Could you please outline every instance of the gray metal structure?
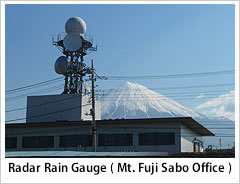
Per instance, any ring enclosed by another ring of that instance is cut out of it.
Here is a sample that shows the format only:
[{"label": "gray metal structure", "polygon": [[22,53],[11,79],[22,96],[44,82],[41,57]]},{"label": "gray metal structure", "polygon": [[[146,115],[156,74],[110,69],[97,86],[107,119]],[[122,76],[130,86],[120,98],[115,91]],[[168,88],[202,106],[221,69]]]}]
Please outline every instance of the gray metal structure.
[{"label": "gray metal structure", "polygon": [[87,74],[91,74],[91,71],[89,67],[86,67],[86,64],[84,62],[84,57],[90,52],[97,50],[97,46],[93,47],[93,39],[89,36],[85,35],[86,28],[86,24],[81,18],[77,17],[72,17],[67,21],[65,26],[66,32],[58,34],[56,40],[52,39],[52,44],[58,48],[65,56],[68,62],[68,66],[67,71],[63,74],[65,77],[65,84],[63,94],[81,94],[82,92],[83,77]]}]

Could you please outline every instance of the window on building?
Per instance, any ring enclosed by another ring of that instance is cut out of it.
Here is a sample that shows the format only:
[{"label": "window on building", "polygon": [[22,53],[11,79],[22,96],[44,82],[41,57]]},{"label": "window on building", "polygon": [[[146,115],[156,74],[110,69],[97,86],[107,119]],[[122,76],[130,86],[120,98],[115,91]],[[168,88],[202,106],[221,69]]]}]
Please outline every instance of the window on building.
[{"label": "window on building", "polygon": [[5,140],[5,149],[12,149],[17,148],[17,137],[6,137]]},{"label": "window on building", "polygon": [[139,145],[174,145],[175,143],[175,133],[163,132],[159,133],[139,133]]},{"label": "window on building", "polygon": [[131,138],[133,137],[132,134],[99,134],[98,145],[101,146],[132,146],[133,139]]},{"label": "window on building", "polygon": [[77,147],[75,146],[87,147],[92,146],[92,136],[90,135],[63,135],[65,136],[60,136],[60,147]]},{"label": "window on building", "polygon": [[22,148],[49,148],[54,147],[54,136],[29,136],[27,137],[23,137],[22,142]]}]

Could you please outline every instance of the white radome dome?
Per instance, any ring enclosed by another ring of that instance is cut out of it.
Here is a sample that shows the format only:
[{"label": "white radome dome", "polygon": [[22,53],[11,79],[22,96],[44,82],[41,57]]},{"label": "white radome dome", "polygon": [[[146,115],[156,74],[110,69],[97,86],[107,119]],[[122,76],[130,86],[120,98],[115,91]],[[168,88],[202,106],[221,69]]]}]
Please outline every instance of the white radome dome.
[{"label": "white radome dome", "polygon": [[65,48],[69,51],[76,51],[80,49],[82,45],[82,38],[79,36],[82,36],[78,33],[68,33],[65,37],[63,41],[63,44]]},{"label": "white radome dome", "polygon": [[60,56],[56,61],[54,67],[56,73],[59,74],[64,74],[62,75],[66,74],[68,66],[68,62],[66,57],[64,56]]},{"label": "white radome dome", "polygon": [[86,31],[86,24],[83,19],[82,19],[79,17],[73,17],[69,19],[68,19],[65,25],[65,29],[67,33],[79,33],[83,35]]}]

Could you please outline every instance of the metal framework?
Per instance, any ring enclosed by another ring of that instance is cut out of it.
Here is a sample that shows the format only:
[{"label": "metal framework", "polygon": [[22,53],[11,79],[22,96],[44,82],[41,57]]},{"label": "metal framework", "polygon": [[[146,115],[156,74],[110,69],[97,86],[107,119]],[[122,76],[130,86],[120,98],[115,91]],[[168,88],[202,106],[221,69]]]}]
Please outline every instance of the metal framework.
[{"label": "metal framework", "polygon": [[89,35],[85,35],[84,38],[81,36],[82,41],[82,45],[80,49],[76,51],[70,51],[65,48],[63,43],[64,37],[68,34],[64,32],[57,35],[57,37],[56,42],[53,37],[52,40],[52,44],[58,48],[66,57],[69,62],[68,70],[67,71],[65,75],[65,81],[64,90],[62,94],[82,94],[82,89],[83,77],[87,74],[91,74],[91,70],[88,66],[87,68],[83,58],[83,57],[87,55],[88,53],[93,51],[97,51],[97,46],[93,47],[93,40]]}]

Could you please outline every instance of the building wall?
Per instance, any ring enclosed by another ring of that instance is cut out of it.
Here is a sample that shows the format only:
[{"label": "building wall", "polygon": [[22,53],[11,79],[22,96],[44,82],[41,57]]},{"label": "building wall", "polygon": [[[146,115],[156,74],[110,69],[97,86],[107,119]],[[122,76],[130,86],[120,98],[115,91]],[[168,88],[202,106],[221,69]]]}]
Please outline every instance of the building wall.
[{"label": "building wall", "polygon": [[[97,147],[97,151],[128,151],[151,152],[181,152],[180,126],[180,123],[172,123],[170,124],[161,124],[155,125],[157,124],[139,125],[136,126],[132,125],[125,125],[97,126],[97,139],[99,134],[122,134],[120,133],[126,134],[128,133],[133,134],[133,146],[98,146]],[[6,137],[10,137],[17,136],[18,141],[19,141],[17,145],[17,149],[11,149],[12,151],[17,150],[69,150],[88,151],[92,151],[92,147],[83,147],[79,148],[73,147],[59,147],[60,142],[60,136],[67,135],[73,135],[78,134],[87,135],[91,135],[91,126],[85,127],[80,127],[75,126],[69,127],[65,126],[63,127],[59,127],[37,128],[28,128],[24,129],[20,128],[11,128],[6,130]],[[139,146],[139,133],[152,133],[155,132],[170,132],[175,133],[175,145],[157,145]],[[22,138],[25,136],[54,136],[54,148],[22,148]],[[98,145],[98,138],[97,140],[97,145]]]},{"label": "building wall", "polygon": [[[181,151],[179,134],[180,136],[180,126],[177,122],[176,124],[161,124],[157,126],[155,125],[148,124],[147,126],[145,125],[138,125],[137,127],[133,125],[124,125],[120,127],[116,126],[107,127],[101,127],[101,129],[97,132],[102,133],[133,133],[133,146],[124,146],[104,147],[98,146],[98,150],[101,151],[125,151],[132,150],[130,151],[149,152],[179,152]],[[171,132],[175,133],[175,145],[156,145],[140,146],[139,143],[139,133],[155,133],[158,132]]]},{"label": "building wall", "polygon": [[[33,123],[38,122],[46,122],[67,121],[72,121],[89,120],[91,119],[90,112],[91,107],[91,102],[89,101],[89,97],[85,95],[84,95],[81,100],[81,95],[77,94],[63,94],[59,95],[55,95],[33,96],[28,96],[27,99],[27,113],[26,118],[27,116],[26,122],[28,123],[29,122]],[[97,100],[96,105],[96,119],[99,120],[101,119],[101,104]],[[80,104],[82,104],[82,108],[80,108]]]},{"label": "building wall", "polygon": [[[193,152],[194,150],[193,142],[197,139],[197,140],[202,141],[202,136],[198,136],[200,135],[194,131],[190,129],[186,126],[182,124],[181,125],[181,148],[182,152]],[[203,151],[203,146],[201,145],[200,151]]]}]

